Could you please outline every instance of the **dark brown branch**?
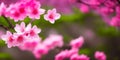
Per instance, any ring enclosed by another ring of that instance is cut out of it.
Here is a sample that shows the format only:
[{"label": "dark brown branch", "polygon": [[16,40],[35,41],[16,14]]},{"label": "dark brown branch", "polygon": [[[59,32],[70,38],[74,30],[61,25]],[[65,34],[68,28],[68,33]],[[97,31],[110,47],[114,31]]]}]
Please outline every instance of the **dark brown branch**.
[{"label": "dark brown branch", "polygon": [[2,25],[0,25],[0,27],[4,28],[6,30],[10,29],[9,28]]}]

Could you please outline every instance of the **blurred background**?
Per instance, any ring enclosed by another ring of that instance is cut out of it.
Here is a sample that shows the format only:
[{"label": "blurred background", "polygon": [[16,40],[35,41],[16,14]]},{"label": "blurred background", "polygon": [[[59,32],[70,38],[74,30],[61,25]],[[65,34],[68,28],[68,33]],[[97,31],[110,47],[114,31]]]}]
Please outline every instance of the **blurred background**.
[{"label": "blurred background", "polygon": [[[91,60],[95,60],[94,57],[94,52],[98,50],[99,51],[104,51],[107,56],[107,60],[120,60],[120,33],[119,28],[115,27],[112,27],[105,23],[103,19],[99,15],[92,12],[86,13],[82,13],[78,8],[74,7],[73,6],[75,5],[70,6],[72,5],[68,3],[67,5],[62,6],[57,8],[60,13],[62,14],[60,19],[55,22],[55,24],[52,24],[47,21],[44,20],[43,16],[41,16],[40,20],[36,20],[31,23],[34,25],[36,25],[43,30],[42,31],[39,35],[43,38],[43,39],[47,37],[49,34],[54,33],[60,34],[63,35],[65,44],[69,44],[70,40],[74,39],[80,36],[83,36],[85,38],[85,42],[81,49],[80,49],[79,53],[81,54],[85,54],[92,58],[91,59]],[[22,51],[19,49],[15,47],[16,48],[7,48],[6,43],[5,45],[4,41],[0,40],[0,60],[35,60],[35,59],[32,53],[27,51]],[[55,49],[53,50],[51,50],[46,56],[45,54],[41,60],[54,60],[54,56],[59,52]],[[51,3],[50,2],[50,6],[46,5],[44,5],[48,3],[49,2],[41,1],[42,5],[43,5],[42,8],[47,9],[57,7]],[[2,17],[0,17],[0,24],[1,24],[5,26],[9,26],[6,20]],[[1,26],[0,28],[0,35],[1,35],[5,33],[5,31]],[[23,21],[27,24],[31,21],[30,20],[28,17]],[[4,1],[7,4],[15,2],[15,1],[10,2],[7,0],[0,0],[0,2]],[[17,24],[12,20],[10,20],[13,25]],[[61,2],[62,4],[64,3],[62,2]],[[56,5],[59,6],[59,5],[60,4]],[[16,23],[21,23],[19,22],[18,22]],[[13,29],[10,30],[13,31]],[[64,0],[60,0],[62,1]]]}]

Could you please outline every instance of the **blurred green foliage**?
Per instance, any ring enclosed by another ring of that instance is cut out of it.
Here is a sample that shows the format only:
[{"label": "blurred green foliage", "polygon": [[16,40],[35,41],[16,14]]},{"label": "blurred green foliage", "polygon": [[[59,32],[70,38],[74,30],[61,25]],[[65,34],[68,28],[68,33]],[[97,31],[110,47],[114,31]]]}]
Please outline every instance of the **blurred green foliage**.
[{"label": "blurred green foliage", "polygon": [[2,53],[4,52],[0,53],[0,60],[13,60],[10,54],[6,53]]}]

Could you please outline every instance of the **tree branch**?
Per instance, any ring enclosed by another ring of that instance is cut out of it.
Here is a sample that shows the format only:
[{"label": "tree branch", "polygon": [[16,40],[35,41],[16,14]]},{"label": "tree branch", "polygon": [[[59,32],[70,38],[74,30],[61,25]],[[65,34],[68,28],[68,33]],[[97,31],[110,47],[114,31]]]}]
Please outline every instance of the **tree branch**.
[{"label": "tree branch", "polygon": [[9,28],[4,26],[5,25],[0,25],[0,27],[4,28],[5,30],[9,30]]}]

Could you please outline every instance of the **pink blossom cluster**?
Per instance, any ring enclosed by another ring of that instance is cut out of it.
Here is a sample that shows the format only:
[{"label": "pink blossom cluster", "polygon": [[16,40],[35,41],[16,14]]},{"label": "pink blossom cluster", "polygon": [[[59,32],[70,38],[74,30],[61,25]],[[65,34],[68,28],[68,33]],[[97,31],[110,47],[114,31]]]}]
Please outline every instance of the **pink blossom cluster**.
[{"label": "pink blossom cluster", "polygon": [[63,37],[60,35],[52,34],[50,35],[44,40],[35,47],[34,51],[32,51],[35,57],[37,58],[41,58],[43,54],[44,55],[46,54],[51,50],[56,48],[54,47],[62,47],[63,45]]},{"label": "pink blossom cluster", "polygon": [[119,12],[120,8],[120,1],[118,0],[79,0],[79,4],[80,3],[84,4],[80,7],[81,11],[87,11],[91,9],[94,11],[96,12],[94,13],[97,13],[101,15],[105,22],[112,26],[119,27],[120,25],[120,15],[119,17],[120,11]]},{"label": "pink blossom cluster", "polygon": [[[49,51],[53,49],[55,49],[55,47],[63,47],[63,37],[61,35],[53,34],[49,35],[47,38],[42,41],[41,37],[39,37],[39,33],[41,32],[41,28],[40,30],[37,26],[34,25],[33,27],[30,23],[27,25],[26,26],[24,22],[20,23],[22,24],[16,24],[15,29],[14,27],[15,31],[16,32],[12,33],[9,31],[8,30],[6,34],[2,36],[2,40],[4,40],[8,47],[9,48],[18,46],[16,47],[18,47],[22,50],[24,50],[32,52],[36,59],[42,58],[42,55],[48,54]],[[80,54],[78,54],[79,50],[82,46],[84,42],[84,39],[81,35],[80,37],[71,41],[69,45],[71,46],[71,49],[70,50],[66,49],[62,51],[58,54],[55,56],[55,60],[63,60],[67,59],[72,60],[90,60],[90,59],[87,55],[83,54],[78,55]],[[95,54],[95,58],[98,60],[106,60],[106,54],[105,56],[104,52],[97,51]]]},{"label": "pink blossom cluster", "polygon": [[[69,50],[67,49],[62,51],[55,56],[55,60],[90,60],[90,56],[89,58],[88,56],[84,54],[79,54],[81,55],[78,54],[79,50],[79,48],[81,48],[84,42],[84,39],[81,35],[79,38],[75,39],[70,42],[71,49]],[[96,51],[95,54],[95,59],[98,60],[106,60],[106,54],[105,56],[104,52]]]},{"label": "pink blossom cluster", "polygon": [[9,31],[8,30],[6,34],[2,36],[2,40],[4,40],[8,47],[9,48],[18,46],[16,47],[18,47],[22,50],[24,50],[31,51],[34,55],[36,58],[41,58],[41,56],[48,53],[48,51],[54,49],[56,47],[62,47],[63,43],[63,39],[61,35],[53,34],[52,34],[44,40],[42,42],[41,39],[38,34],[41,32],[41,29],[40,29],[36,26],[34,24],[33,28],[30,23],[26,26],[24,22],[23,21],[20,25],[16,24],[15,28],[13,29],[15,29],[15,33],[12,33]]},{"label": "pink blossom cluster", "polygon": [[55,0],[51,0],[47,1],[43,0],[40,0],[42,4],[47,4],[49,6],[56,7],[58,11],[65,13],[69,13],[73,12],[73,9],[71,8],[75,7],[79,8],[81,12],[86,13],[90,12],[91,11],[96,12],[94,13],[100,14],[100,15],[106,23],[112,26],[116,26],[116,27],[120,26],[120,15],[119,17],[120,11],[119,12],[120,8],[120,1],[118,0],[58,0],[60,1]]},{"label": "pink blossom cluster", "polygon": [[41,29],[38,29],[37,26],[33,26],[32,28],[31,24],[28,24],[26,27],[24,22],[23,21],[20,25],[16,24],[15,28],[14,28],[16,32],[14,33],[9,32],[11,31],[7,31],[5,35],[2,36],[3,41],[4,40],[8,47],[9,48],[17,46],[23,46],[25,42],[26,43],[27,41],[32,42],[36,42],[36,43],[40,42],[41,39],[40,38],[38,35],[41,31]]},{"label": "pink blossom cluster", "polygon": [[[13,4],[11,4],[8,6],[7,6],[2,2],[0,5],[0,17],[1,15],[7,17],[8,17],[12,19],[16,22],[22,20],[23,20],[27,17],[31,18],[32,20],[36,19],[40,19],[40,15],[44,14],[45,13],[45,9],[43,9],[42,10],[41,5],[38,1],[34,0],[22,0]],[[52,23],[56,22],[54,21],[60,18],[60,14],[56,12],[56,9],[55,8],[51,10],[48,10],[47,14],[45,14],[44,18]]]},{"label": "pink blossom cluster", "polygon": [[[30,18],[35,19],[39,19],[40,17],[40,15],[44,14],[45,10],[46,9],[42,9],[40,3],[38,2],[41,2],[41,4],[54,7],[59,11],[65,13],[70,13],[74,10],[71,8],[76,7],[78,8],[82,11],[80,12],[87,13],[92,10],[93,11],[98,14],[100,14],[106,23],[112,26],[120,26],[120,22],[119,19],[120,19],[119,15],[120,11],[119,13],[120,7],[120,1],[118,0],[58,0],[60,1],[54,0],[48,0],[50,1],[44,0],[22,0],[18,3],[19,2],[12,4],[11,3],[9,7],[8,7],[3,3],[1,3],[0,8],[0,16],[1,14],[7,16],[5,17],[9,17],[15,20],[16,21],[20,20],[24,20],[24,19],[27,15]],[[57,17],[53,19],[51,19],[51,17],[48,18],[47,15],[45,19],[47,20],[50,19],[48,20],[52,23],[55,23],[51,20],[53,20],[58,19],[60,15],[56,14]]]}]

